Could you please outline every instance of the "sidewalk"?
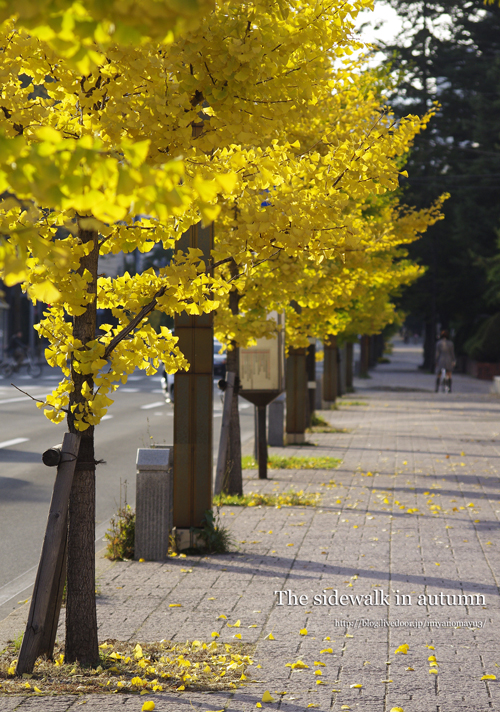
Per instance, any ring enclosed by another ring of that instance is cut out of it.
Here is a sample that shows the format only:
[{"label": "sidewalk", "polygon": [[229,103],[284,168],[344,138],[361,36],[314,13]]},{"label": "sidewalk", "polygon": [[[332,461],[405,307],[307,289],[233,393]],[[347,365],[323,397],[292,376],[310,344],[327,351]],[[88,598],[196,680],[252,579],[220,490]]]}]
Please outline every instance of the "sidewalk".
[{"label": "sidewalk", "polygon": [[[257,644],[253,659],[263,667],[248,667],[247,678],[258,681],[228,692],[166,692],[144,697],[125,694],[82,697],[0,698],[0,711],[74,712],[84,702],[86,711],[140,710],[145,699],[154,699],[157,712],[184,710],[250,712],[268,689],[276,702],[262,705],[263,709],[301,712],[306,709],[387,712],[397,706],[408,712],[481,712],[500,708],[499,682],[480,680],[485,673],[500,676],[498,573],[500,569],[498,526],[500,511],[499,488],[500,399],[489,394],[490,384],[456,375],[453,394],[433,394],[434,377],[415,370],[421,359],[418,347],[399,345],[389,363],[377,367],[370,379],[356,380],[356,393],[342,399],[338,410],[321,413],[334,426],[351,432],[308,436],[318,447],[271,448],[288,455],[334,456],[344,460],[337,470],[270,470],[268,482],[258,481],[254,471],[246,471],[245,490],[276,491],[293,487],[323,494],[318,508],[224,508],[223,517],[238,541],[238,550],[230,555],[172,559],[167,563],[116,563],[104,569],[99,581],[98,613],[100,641],[109,638],[137,641],[210,639],[213,631],[220,633],[219,641],[234,642],[235,630],[225,625],[241,619],[242,642]],[[306,605],[288,605],[288,595],[275,595],[281,590],[308,597]],[[310,667],[294,670],[284,665],[300,660]],[[407,654],[393,654],[397,647],[408,644]],[[452,596],[467,595],[467,605]],[[265,639],[271,631],[275,640]]]}]

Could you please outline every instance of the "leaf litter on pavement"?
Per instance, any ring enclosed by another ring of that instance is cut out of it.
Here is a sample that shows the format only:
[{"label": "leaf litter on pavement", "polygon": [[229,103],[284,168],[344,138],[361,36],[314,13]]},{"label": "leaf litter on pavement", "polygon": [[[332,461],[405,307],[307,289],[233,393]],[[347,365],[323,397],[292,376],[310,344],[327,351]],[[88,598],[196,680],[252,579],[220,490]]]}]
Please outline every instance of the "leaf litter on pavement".
[{"label": "leaf litter on pavement", "polygon": [[33,674],[25,674],[21,677],[14,676],[18,656],[13,643],[0,653],[0,694],[19,694],[48,695],[52,694],[125,693],[148,694],[170,690],[212,691],[234,689],[246,680],[245,670],[254,663],[251,657],[255,646],[247,644],[235,644],[195,641],[183,643],[162,642],[137,644],[108,640],[100,645],[100,665],[96,668],[83,668],[73,663],[65,664],[62,646],[55,646],[53,661],[41,657],[36,661]]}]

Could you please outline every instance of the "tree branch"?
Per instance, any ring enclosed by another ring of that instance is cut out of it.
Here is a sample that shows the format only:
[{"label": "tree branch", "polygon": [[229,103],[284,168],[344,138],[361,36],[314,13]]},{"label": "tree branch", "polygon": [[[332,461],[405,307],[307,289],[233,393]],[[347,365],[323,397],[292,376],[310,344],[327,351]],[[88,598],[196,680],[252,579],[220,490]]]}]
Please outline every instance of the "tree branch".
[{"label": "tree branch", "polygon": [[[47,407],[55,407],[50,404],[46,403],[47,402],[42,400],[34,397],[28,393],[24,391],[15,385],[15,384],[11,383],[10,385],[34,401],[37,402],[41,403]],[[61,409],[63,412],[68,413],[68,409],[62,408]]]}]

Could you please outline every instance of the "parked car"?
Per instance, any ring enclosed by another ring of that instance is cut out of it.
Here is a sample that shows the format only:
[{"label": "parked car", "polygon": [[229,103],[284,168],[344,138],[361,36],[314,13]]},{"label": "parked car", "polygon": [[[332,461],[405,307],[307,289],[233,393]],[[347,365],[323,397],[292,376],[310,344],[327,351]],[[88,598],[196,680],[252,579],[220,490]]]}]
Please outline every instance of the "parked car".
[{"label": "parked car", "polygon": [[[221,378],[225,377],[227,358],[226,352],[221,354],[219,352],[223,345],[218,340],[214,339],[214,377]],[[161,381],[161,386],[167,403],[170,403],[174,401],[174,375],[166,373],[165,369],[163,369]]]},{"label": "parked car", "polygon": [[227,352],[219,353],[220,349],[222,348],[222,344],[216,339],[214,339],[214,367],[213,365],[214,373],[214,377],[223,378],[225,377],[227,360]]}]

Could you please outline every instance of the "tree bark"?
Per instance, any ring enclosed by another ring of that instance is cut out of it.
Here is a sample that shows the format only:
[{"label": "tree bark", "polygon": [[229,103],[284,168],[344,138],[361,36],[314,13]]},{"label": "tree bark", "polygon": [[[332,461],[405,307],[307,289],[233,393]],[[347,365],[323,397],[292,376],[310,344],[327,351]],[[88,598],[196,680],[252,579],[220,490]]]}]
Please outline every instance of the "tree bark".
[{"label": "tree bark", "polygon": [[[69,503],[67,583],[65,662],[78,662],[83,666],[97,666],[99,662],[95,592],[95,475],[94,452],[94,426],[81,433],[81,443]],[[96,296],[97,289],[98,237],[97,232],[81,230],[79,235],[83,243],[94,242],[89,254],[82,259],[79,270],[80,275],[87,269],[91,276],[87,291]],[[73,317],[73,336],[84,344],[95,339],[96,323],[96,301],[95,296],[83,315]],[[92,375],[84,375],[76,372],[73,361],[72,376],[75,390],[70,395],[70,407],[68,417],[69,432],[77,433],[74,416],[71,407],[86,402],[80,390],[85,382],[93,391],[94,383]]]},{"label": "tree bark", "polygon": [[[233,392],[228,444],[227,473],[223,487],[223,491],[231,495],[243,495],[242,470],[241,445],[241,436],[238,403],[239,381],[239,349],[233,340],[231,351],[228,351],[227,362],[227,371],[234,371],[236,375],[235,386]],[[240,295],[236,289],[229,294],[229,305],[233,315],[237,315],[239,311],[239,305]]]}]

